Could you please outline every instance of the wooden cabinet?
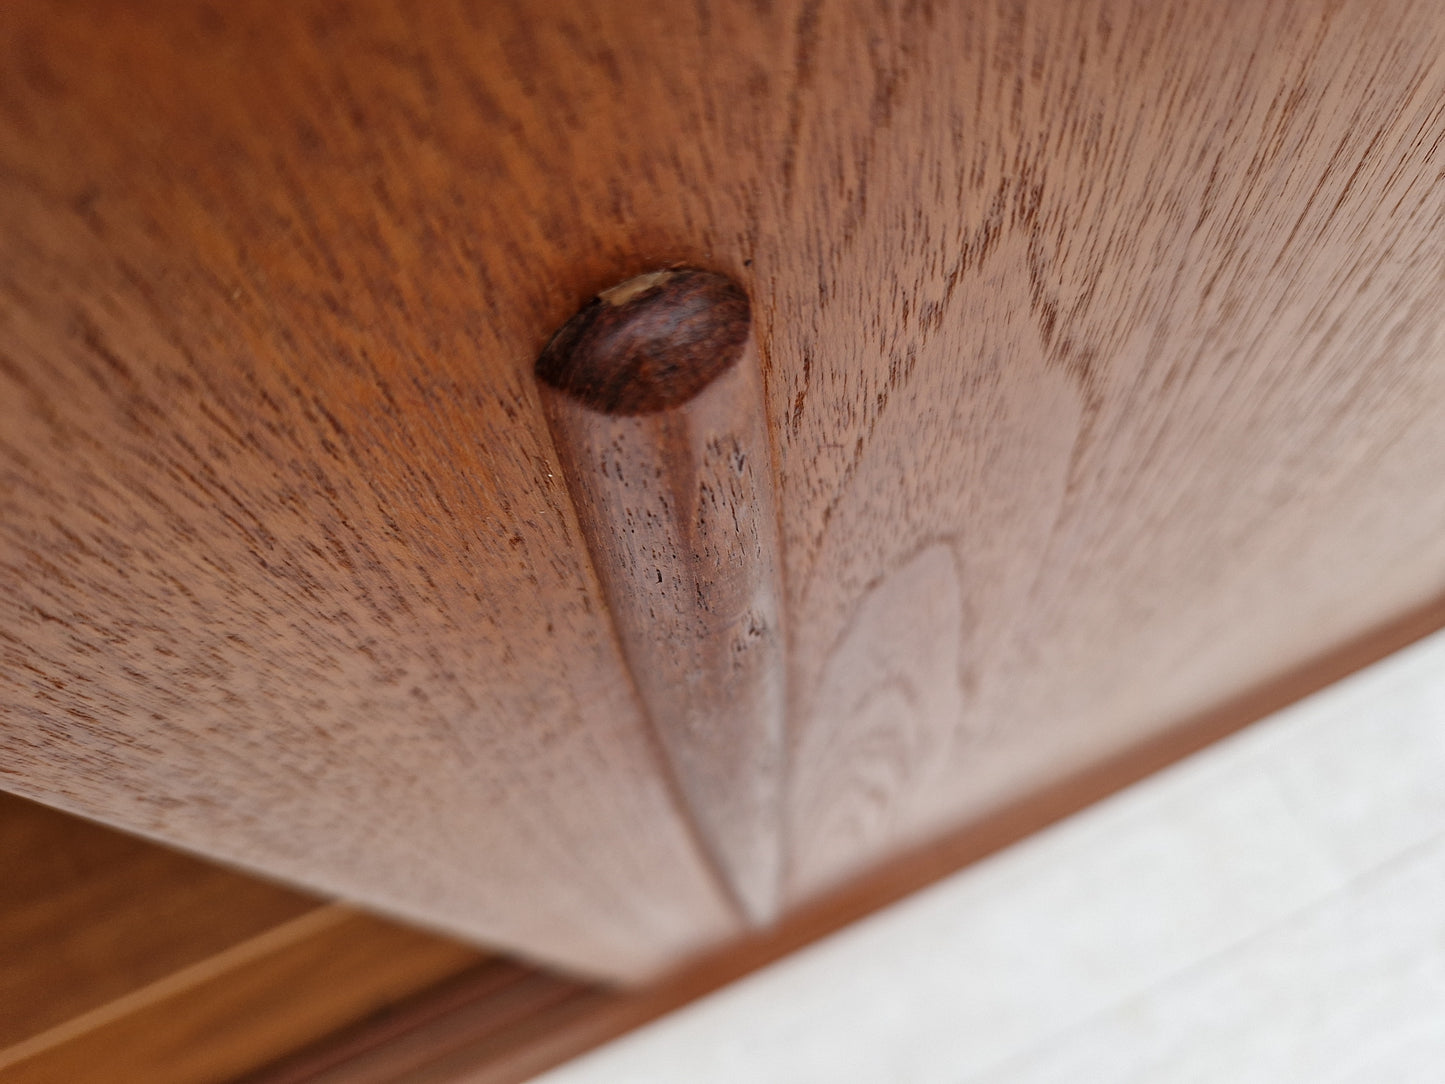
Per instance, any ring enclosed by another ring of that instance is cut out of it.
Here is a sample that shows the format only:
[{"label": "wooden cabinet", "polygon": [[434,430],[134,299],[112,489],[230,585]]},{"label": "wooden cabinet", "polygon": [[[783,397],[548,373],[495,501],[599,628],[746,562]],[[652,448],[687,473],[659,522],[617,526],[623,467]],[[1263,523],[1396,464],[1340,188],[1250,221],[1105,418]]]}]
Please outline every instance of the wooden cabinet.
[{"label": "wooden cabinet", "polygon": [[1163,734],[1445,591],[1445,13],[1412,2],[776,3],[10,3],[0,18],[0,787],[324,892],[588,973],[638,977],[739,932],[745,924],[702,849],[635,691],[547,429],[531,367],[551,335],[590,295],[636,273],[681,263],[725,272],[750,293],[777,495],[787,667],[788,764],[779,838],[785,903],[796,905],[895,854]]}]

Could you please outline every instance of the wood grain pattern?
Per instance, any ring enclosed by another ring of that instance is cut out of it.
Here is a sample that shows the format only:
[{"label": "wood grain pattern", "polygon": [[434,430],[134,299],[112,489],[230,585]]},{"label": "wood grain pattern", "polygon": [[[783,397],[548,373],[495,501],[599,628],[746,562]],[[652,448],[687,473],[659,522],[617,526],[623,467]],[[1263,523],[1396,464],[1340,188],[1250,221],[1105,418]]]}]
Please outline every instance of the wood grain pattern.
[{"label": "wood grain pattern", "polygon": [[[0,395],[3,495],[4,786],[439,928],[595,972],[638,975],[735,928],[736,920],[675,804],[620,661],[539,412],[530,363],[578,300],[554,280],[534,278],[535,302],[513,303],[514,277],[475,246],[509,243],[475,212],[493,185],[471,162],[494,160],[495,127],[473,98],[488,61],[471,53],[443,61],[460,131],[422,134],[403,118],[410,107],[376,85],[346,90],[334,81],[430,77],[377,61],[412,16],[376,8],[353,23],[340,13],[262,4],[179,10],[163,5],[95,9],[5,5],[0,230],[5,390]],[[496,42],[453,10],[427,32],[475,48]]]},{"label": "wood grain pattern", "polygon": [[[958,636],[956,691],[938,685],[892,717],[886,749],[861,743],[816,773],[800,753],[792,820],[794,894],[814,892],[909,841],[927,839],[1155,734],[1438,593],[1445,580],[1445,496],[1433,483],[1445,467],[1438,417],[1445,402],[1445,188],[1440,184],[1445,118],[1444,18],[1432,6],[1040,3],[896,17],[882,53],[849,36],[847,13],[820,8],[810,92],[832,102],[864,64],[878,75],[876,143],[850,156],[824,122],[804,124],[797,159],[798,263],[817,260],[825,297],[789,275],[776,303],[774,358],[797,358],[770,385],[794,407],[780,453],[801,747],[877,729],[826,711],[850,703],[866,715],[890,676],[833,662],[882,595],[914,596],[907,569],[935,546],[952,556],[963,593],[961,618],[941,614],[918,638]],[[887,780],[862,804],[845,782],[860,775]],[[836,822],[859,824],[851,848],[831,837]],[[829,185],[855,198],[824,201]]]},{"label": "wood grain pattern", "polygon": [[723,276],[686,269],[641,275],[606,291],[559,331],[537,362],[547,418],[582,528],[634,681],[659,736],[704,846],[744,912],[753,922],[769,922],[777,913],[781,857],[785,687],[773,461],[746,295]]},{"label": "wood grain pattern", "polygon": [[[1445,345],[1445,15],[1425,0],[912,3],[431,5],[298,3],[55,5],[19,0],[0,11],[0,427],[4,786],[444,926],[600,971],[637,974],[737,928],[667,790],[563,489],[529,370],[549,334],[599,288],[678,261],[726,272],[750,294],[777,450],[792,735],[787,896],[799,901],[894,852],[1101,763],[1435,595],[1445,584]],[[926,655],[881,654],[866,621],[901,624],[932,570],[947,580],[911,632]]]}]

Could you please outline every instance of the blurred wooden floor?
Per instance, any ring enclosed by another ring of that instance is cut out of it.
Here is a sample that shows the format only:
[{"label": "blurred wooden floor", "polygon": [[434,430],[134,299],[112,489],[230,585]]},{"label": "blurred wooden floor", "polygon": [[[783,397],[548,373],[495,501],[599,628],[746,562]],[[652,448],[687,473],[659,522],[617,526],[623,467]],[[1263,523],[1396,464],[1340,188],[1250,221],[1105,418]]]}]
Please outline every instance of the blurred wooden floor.
[{"label": "blurred wooden floor", "polygon": [[0,794],[0,1079],[4,1084],[115,1083],[188,1084],[231,1080],[442,981],[495,963],[475,949],[262,881],[15,797]]}]

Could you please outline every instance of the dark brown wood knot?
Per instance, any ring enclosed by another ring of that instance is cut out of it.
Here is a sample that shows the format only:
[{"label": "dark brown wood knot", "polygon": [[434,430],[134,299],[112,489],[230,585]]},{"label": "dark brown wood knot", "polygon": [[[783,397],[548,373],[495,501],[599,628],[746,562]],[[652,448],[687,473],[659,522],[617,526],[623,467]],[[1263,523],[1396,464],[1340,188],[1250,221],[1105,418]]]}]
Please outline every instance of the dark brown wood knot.
[{"label": "dark brown wood knot", "polygon": [[694,269],[676,269],[641,274],[599,294],[556,334],[537,361],[536,372],[539,380],[601,412],[624,415],[651,413],[685,403],[738,361],[744,350],[750,328],[750,307],[746,293],[726,276]]}]

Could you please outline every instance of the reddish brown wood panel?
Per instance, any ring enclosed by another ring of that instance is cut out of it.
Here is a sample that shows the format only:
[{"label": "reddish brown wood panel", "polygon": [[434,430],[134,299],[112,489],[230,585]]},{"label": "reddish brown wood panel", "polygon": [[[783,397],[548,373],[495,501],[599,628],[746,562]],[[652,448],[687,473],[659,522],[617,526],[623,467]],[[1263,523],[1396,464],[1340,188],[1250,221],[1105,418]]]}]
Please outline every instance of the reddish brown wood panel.
[{"label": "reddish brown wood panel", "polygon": [[[526,164],[497,143],[504,117],[485,107],[494,31],[453,11],[428,24],[418,68],[392,50],[409,36],[413,12],[271,5],[60,7],[18,4],[0,13],[0,252],[4,607],[3,780],[7,788],[457,933],[593,972],[638,974],[733,929],[736,921],[673,798],[622,666],[541,418],[530,368],[543,342],[580,299],[544,272],[529,303],[512,294],[523,278],[495,261],[534,240],[495,232],[494,212],[529,231],[540,225],[523,206],[507,207],[493,170]],[[422,131],[404,98],[438,79],[434,130]]]},{"label": "reddish brown wood panel", "polygon": [[[782,485],[798,735],[792,821],[794,892],[809,893],[900,845],[978,817],[1245,691],[1433,596],[1445,586],[1445,334],[1445,13],[1430,3],[1057,3],[902,7],[869,35],[859,14],[823,4],[811,33],[787,227],[789,275],[758,259],[759,276],[776,283],[773,395],[782,422]],[[869,109],[868,137],[847,136],[829,119]]]},{"label": "reddish brown wood panel", "polygon": [[0,12],[0,296],[4,785],[447,927],[590,968],[635,974],[737,927],[671,796],[619,655],[546,434],[530,367],[548,337],[588,296],[630,274],[679,261],[727,272],[751,295],[778,466],[793,763],[785,837],[792,899],[1106,759],[1431,597],[1445,585],[1445,344],[1445,14],[1428,1],[890,4],[270,4],[57,6],[24,0]]}]

